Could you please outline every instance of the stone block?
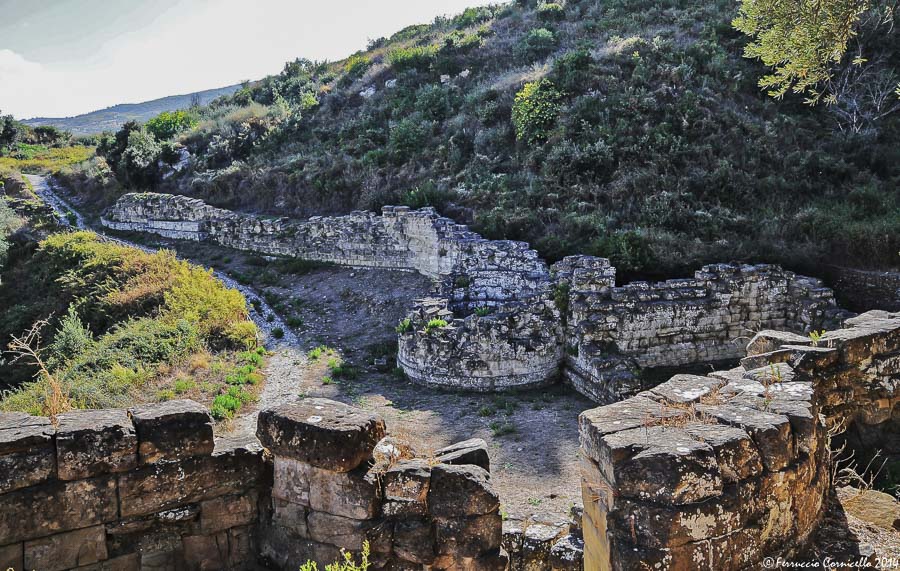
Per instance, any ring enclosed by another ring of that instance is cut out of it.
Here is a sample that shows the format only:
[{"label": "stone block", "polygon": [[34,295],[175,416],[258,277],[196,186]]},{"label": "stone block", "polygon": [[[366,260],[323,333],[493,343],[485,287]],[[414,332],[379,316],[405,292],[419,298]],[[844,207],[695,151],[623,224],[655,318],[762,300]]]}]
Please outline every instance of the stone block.
[{"label": "stone block", "polygon": [[502,519],[498,513],[477,516],[450,518],[436,517],[434,521],[435,526],[437,554],[442,555],[451,555],[459,557],[475,557],[498,550],[501,544],[502,534]]},{"label": "stone block", "polygon": [[119,497],[122,517],[150,514],[186,504],[205,500],[228,494],[237,494],[254,488],[260,484],[264,469],[262,453],[256,449],[239,446],[231,449],[217,450],[212,456],[192,456],[178,462],[167,462],[149,465],[134,471],[119,475]]},{"label": "stone block", "polygon": [[375,446],[385,433],[384,421],[378,416],[354,407],[326,399],[308,398],[296,403],[292,403],[265,410],[259,414],[257,435],[261,443],[275,455],[303,462],[318,468],[339,472],[349,472],[370,459]]},{"label": "stone block", "polygon": [[393,551],[396,556],[406,561],[422,565],[431,565],[436,557],[435,536],[435,530],[430,520],[422,518],[403,518],[396,521],[393,534]]},{"label": "stone block", "polygon": [[499,498],[491,485],[489,473],[480,467],[472,465],[452,465],[438,464],[431,468],[431,482],[428,492],[428,511],[433,515],[448,518],[489,514],[498,511],[500,503]]},{"label": "stone block", "polygon": [[258,494],[254,489],[248,492],[219,497],[200,502],[200,512],[201,534],[208,535],[230,528],[250,524],[256,521]]},{"label": "stone block", "polygon": [[404,516],[424,516],[427,510],[426,503],[431,475],[431,468],[426,461],[417,459],[399,462],[387,470],[382,476],[385,503],[383,507],[384,515],[389,517]]},{"label": "stone block", "polygon": [[483,439],[477,438],[453,444],[435,451],[434,455],[437,462],[448,464],[457,465],[472,464],[480,467],[487,471],[490,471],[490,462],[486,443]]},{"label": "stone block", "polygon": [[207,409],[198,403],[191,400],[173,400],[168,402],[145,405],[130,410],[139,441],[139,461],[142,466],[168,460],[179,460],[191,456],[201,456],[210,455],[214,449],[213,421]]},{"label": "stone block", "polygon": [[606,482],[613,486],[616,495],[633,498],[653,498],[654,502],[674,504],[694,503],[721,495],[723,484],[714,449],[709,444],[697,441],[682,428],[665,426],[650,426],[643,429],[632,429],[608,434],[601,439],[597,465]]},{"label": "stone block", "polygon": [[584,554],[584,541],[581,537],[570,534],[563,537],[556,542],[551,549],[549,562],[551,571],[582,571],[585,569],[583,560]]},{"label": "stone block", "polygon": [[724,425],[694,422],[684,427],[685,431],[694,438],[710,445],[714,450],[719,470],[725,483],[734,483],[755,476],[761,472],[763,467],[759,452],[749,435],[743,430],[736,427]]},{"label": "stone block", "polygon": [[754,356],[778,350],[784,345],[809,345],[813,342],[810,337],[784,331],[764,330],[755,334],[746,347],[746,354],[749,356]]},{"label": "stone block", "polygon": [[311,465],[287,458],[276,456],[274,482],[272,494],[274,498],[286,501],[318,511],[355,519],[371,519],[379,514],[381,502],[381,490],[375,474],[369,473],[364,466],[350,472],[336,472],[315,467]]},{"label": "stone block", "polygon": [[88,527],[115,520],[118,516],[115,478],[102,476],[90,479],[68,482],[51,482],[14,491],[2,496],[2,508],[0,512],[0,545],[39,538],[55,533]]},{"label": "stone block", "polygon": [[334,545],[352,551],[361,551],[364,542],[368,541],[373,553],[389,551],[393,529],[392,525],[382,521],[364,520],[358,520],[314,511],[309,513],[307,520],[308,531],[311,539],[320,543]]},{"label": "stone block", "polygon": [[550,553],[553,546],[566,530],[556,526],[538,523],[530,523],[524,530],[521,549],[522,567],[523,571],[542,571],[550,567]]},{"label": "stone block", "polygon": [[105,529],[103,524],[91,527],[49,536],[26,542],[24,548],[24,560],[25,568],[46,571],[59,571],[96,563],[107,558]]},{"label": "stone block", "polygon": [[48,418],[31,416],[25,413],[13,412],[9,413],[0,413],[0,494],[37,484],[51,478],[55,471],[55,450],[53,440],[55,431]]},{"label": "stone block", "polygon": [[789,464],[794,455],[794,445],[790,422],[787,416],[756,410],[748,406],[742,406],[730,405],[697,405],[697,410],[715,418],[724,423],[739,427],[747,432],[759,449],[762,462],[767,470],[772,471],[780,470]]},{"label": "stone block", "polygon": [[669,403],[687,404],[699,401],[703,397],[715,391],[726,383],[723,379],[685,374],[676,374],[667,381],[642,394],[644,396]]},{"label": "stone block", "polygon": [[79,567],[73,571],[142,571],[141,560],[140,554],[136,553],[130,553],[111,558],[94,564]]},{"label": "stone block", "polygon": [[24,569],[24,560],[23,543],[16,543],[6,546],[0,547],[0,569],[17,571]]},{"label": "stone block", "polygon": [[137,466],[137,436],[131,420],[124,409],[78,411],[60,414],[57,418],[58,423],[56,440],[57,450],[58,477],[63,480],[82,479],[105,473],[127,471]]},{"label": "stone block", "polygon": [[272,498],[272,519],[273,525],[288,529],[299,537],[305,538],[309,539],[309,534],[306,521],[308,512],[306,507],[278,498]]}]

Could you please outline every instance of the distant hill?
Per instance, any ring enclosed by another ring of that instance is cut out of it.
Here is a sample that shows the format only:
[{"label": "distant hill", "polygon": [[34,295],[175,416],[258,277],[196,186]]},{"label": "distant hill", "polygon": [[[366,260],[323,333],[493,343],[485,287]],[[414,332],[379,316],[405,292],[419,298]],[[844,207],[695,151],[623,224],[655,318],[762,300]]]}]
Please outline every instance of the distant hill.
[{"label": "distant hill", "polygon": [[204,105],[217,98],[224,95],[230,95],[239,89],[241,85],[233,85],[226,87],[213,89],[187,94],[170,96],[141,103],[131,104],[120,104],[104,109],[73,117],[63,118],[35,118],[26,120],[22,122],[33,127],[49,125],[69,131],[76,135],[84,135],[95,134],[105,131],[116,131],[124,123],[131,120],[143,122],[163,112],[190,107],[194,98],[199,97],[199,104]]}]

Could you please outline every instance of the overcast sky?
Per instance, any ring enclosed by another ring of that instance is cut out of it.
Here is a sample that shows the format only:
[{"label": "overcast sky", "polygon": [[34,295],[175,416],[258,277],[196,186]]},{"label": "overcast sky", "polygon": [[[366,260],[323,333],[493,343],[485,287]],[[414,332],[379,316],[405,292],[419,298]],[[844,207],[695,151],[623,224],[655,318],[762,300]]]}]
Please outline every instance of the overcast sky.
[{"label": "overcast sky", "polygon": [[22,118],[71,116],[122,103],[130,103],[229,85],[281,71],[285,62],[300,57],[317,60],[343,58],[366,45],[367,39],[387,36],[409,24],[430,22],[437,15],[458,13],[468,6],[489,4],[484,0],[105,0],[0,0],[0,112]]}]

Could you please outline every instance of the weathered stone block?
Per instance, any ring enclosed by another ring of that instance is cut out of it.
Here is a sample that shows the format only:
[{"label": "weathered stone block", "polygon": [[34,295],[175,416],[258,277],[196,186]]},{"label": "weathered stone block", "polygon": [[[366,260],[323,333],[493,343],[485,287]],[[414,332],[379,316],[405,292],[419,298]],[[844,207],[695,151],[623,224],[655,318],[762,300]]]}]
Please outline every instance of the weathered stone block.
[{"label": "weathered stone block", "polygon": [[634,429],[608,434],[600,439],[598,466],[605,480],[615,487],[615,493],[624,497],[652,499],[656,502],[678,504],[697,502],[721,495],[723,483],[712,445],[694,440],[683,428],[660,426],[651,426],[644,429]]},{"label": "weathered stone block", "polygon": [[524,529],[521,554],[523,571],[542,571],[550,567],[550,553],[553,546],[560,537],[565,533],[565,529],[555,526],[538,523],[531,523]]},{"label": "weathered stone block", "polygon": [[261,443],[275,455],[300,461],[316,467],[337,472],[349,472],[370,459],[375,446],[385,433],[384,421],[378,416],[347,405],[326,399],[308,398],[301,401],[262,411],[258,420],[257,435]]},{"label": "weathered stone block", "polygon": [[425,514],[427,510],[426,504],[431,474],[431,468],[425,460],[408,460],[396,464],[387,470],[382,476],[385,499],[383,510],[385,516],[420,516]]},{"label": "weathered stone block", "polygon": [[68,482],[51,482],[14,491],[2,496],[2,508],[0,512],[0,544],[6,544],[43,537],[55,533],[87,527],[114,520],[118,517],[115,479],[111,477],[99,477],[91,479]]},{"label": "weathered stone block", "polygon": [[584,551],[584,541],[581,537],[570,534],[563,537],[556,542],[551,549],[550,554],[550,567],[551,571],[582,571],[585,569],[583,561]]},{"label": "weathered stone block", "polygon": [[52,476],[55,470],[55,451],[53,443],[54,428],[46,417],[35,417],[24,413],[14,412],[10,413],[0,413],[0,494],[43,482]]},{"label": "weathered stone block", "polygon": [[119,494],[122,517],[154,513],[189,503],[205,500],[228,494],[234,494],[256,487],[264,468],[261,450],[239,446],[235,448],[216,451],[212,456],[193,456],[178,462],[168,462],[150,465],[119,476]]},{"label": "weathered stone block", "polygon": [[17,543],[1,547],[0,548],[0,569],[18,571],[16,570],[24,569],[24,560],[23,543]]},{"label": "weathered stone block", "polygon": [[140,554],[136,553],[132,553],[111,558],[94,564],[78,567],[75,571],[142,571],[141,558]]},{"label": "weathered stone block", "polygon": [[760,473],[763,467],[759,452],[749,435],[743,430],[739,428],[725,425],[694,422],[684,427],[685,431],[697,440],[707,443],[713,448],[720,473],[724,482],[731,483],[752,477]]},{"label": "weathered stone block", "polygon": [[477,438],[453,444],[435,451],[434,453],[436,462],[455,465],[460,465],[469,464],[478,466],[490,472],[490,462],[486,443],[483,439]]},{"label": "weathered stone block", "polygon": [[249,524],[255,521],[257,517],[257,506],[258,494],[254,489],[248,492],[219,497],[204,501],[200,503],[201,534],[208,535],[230,528]]},{"label": "weathered stone block", "polygon": [[151,464],[167,460],[177,460],[192,456],[202,456],[211,454],[214,449],[213,421],[207,409],[198,403],[191,400],[173,400],[166,402],[141,406],[130,410],[139,441],[139,461],[141,465]]},{"label": "weathered stone block", "polygon": [[746,355],[753,356],[771,352],[780,348],[784,345],[810,345],[812,341],[810,337],[784,331],[764,330],[755,334],[746,347]]},{"label": "weathered stone block", "polygon": [[396,521],[393,534],[393,550],[396,556],[406,561],[422,565],[430,565],[435,560],[435,535],[434,528],[430,520],[422,518],[403,518]]},{"label": "weathered stone block", "polygon": [[382,521],[359,520],[314,511],[309,513],[307,520],[308,530],[311,539],[321,543],[333,545],[352,551],[360,551],[363,546],[363,542],[368,541],[373,552],[390,551],[392,525]]},{"label": "weathered stone block", "polygon": [[81,479],[109,472],[124,472],[137,466],[137,435],[126,410],[81,410],[62,414],[57,417],[58,422],[56,439],[57,451],[58,477],[63,480]]},{"label": "weathered stone block", "polygon": [[445,518],[439,517],[435,518],[436,546],[439,555],[452,555],[460,557],[475,557],[498,550],[501,544],[502,532],[502,520],[499,514],[489,514],[471,517]]},{"label": "weathered stone block", "polygon": [[99,562],[107,558],[105,530],[103,524],[91,527],[49,536],[26,542],[24,548],[24,558],[25,568],[46,571],[60,571]]},{"label": "weathered stone block", "polygon": [[355,519],[370,519],[379,514],[381,501],[381,490],[375,475],[368,472],[364,466],[350,472],[336,472],[315,467],[308,464],[276,455],[273,494],[274,498],[291,502],[318,511]]},{"label": "weathered stone block", "polygon": [[697,410],[716,418],[725,423],[739,427],[746,431],[760,450],[761,460],[768,471],[777,471],[788,465],[794,456],[794,443],[792,435],[790,422],[787,416],[756,410],[747,406],[738,406],[730,405],[697,405]]},{"label": "weathered stone block", "polygon": [[500,504],[498,496],[491,486],[489,473],[476,465],[439,465],[433,467],[431,473],[431,482],[428,493],[428,509],[431,514],[446,518],[489,514],[498,510]]}]

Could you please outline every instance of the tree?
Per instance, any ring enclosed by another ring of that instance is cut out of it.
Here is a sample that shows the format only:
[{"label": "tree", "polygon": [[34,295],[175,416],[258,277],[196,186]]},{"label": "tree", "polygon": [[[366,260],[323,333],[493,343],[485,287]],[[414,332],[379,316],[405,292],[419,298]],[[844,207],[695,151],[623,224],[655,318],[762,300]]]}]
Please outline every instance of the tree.
[{"label": "tree", "polygon": [[[841,103],[840,98],[851,98],[850,108],[871,105],[881,109],[873,115],[884,116],[884,95],[900,96],[900,87],[892,70],[885,66],[891,58],[891,49],[876,49],[877,36],[892,35],[895,25],[897,0],[812,0],[799,2],[775,0],[742,0],[738,17],[733,20],[733,26],[752,39],[745,49],[745,57],[760,60],[773,71],[758,82],[773,97],[780,98],[789,92],[806,95],[806,103],[815,104],[824,99],[829,104]],[[866,89],[858,89],[861,82],[867,83]],[[871,93],[873,86],[878,93]]]},{"label": "tree", "polygon": [[166,141],[172,139],[178,134],[197,125],[198,121],[193,114],[182,110],[176,111],[166,111],[151,119],[146,124],[146,129],[159,141]]}]

